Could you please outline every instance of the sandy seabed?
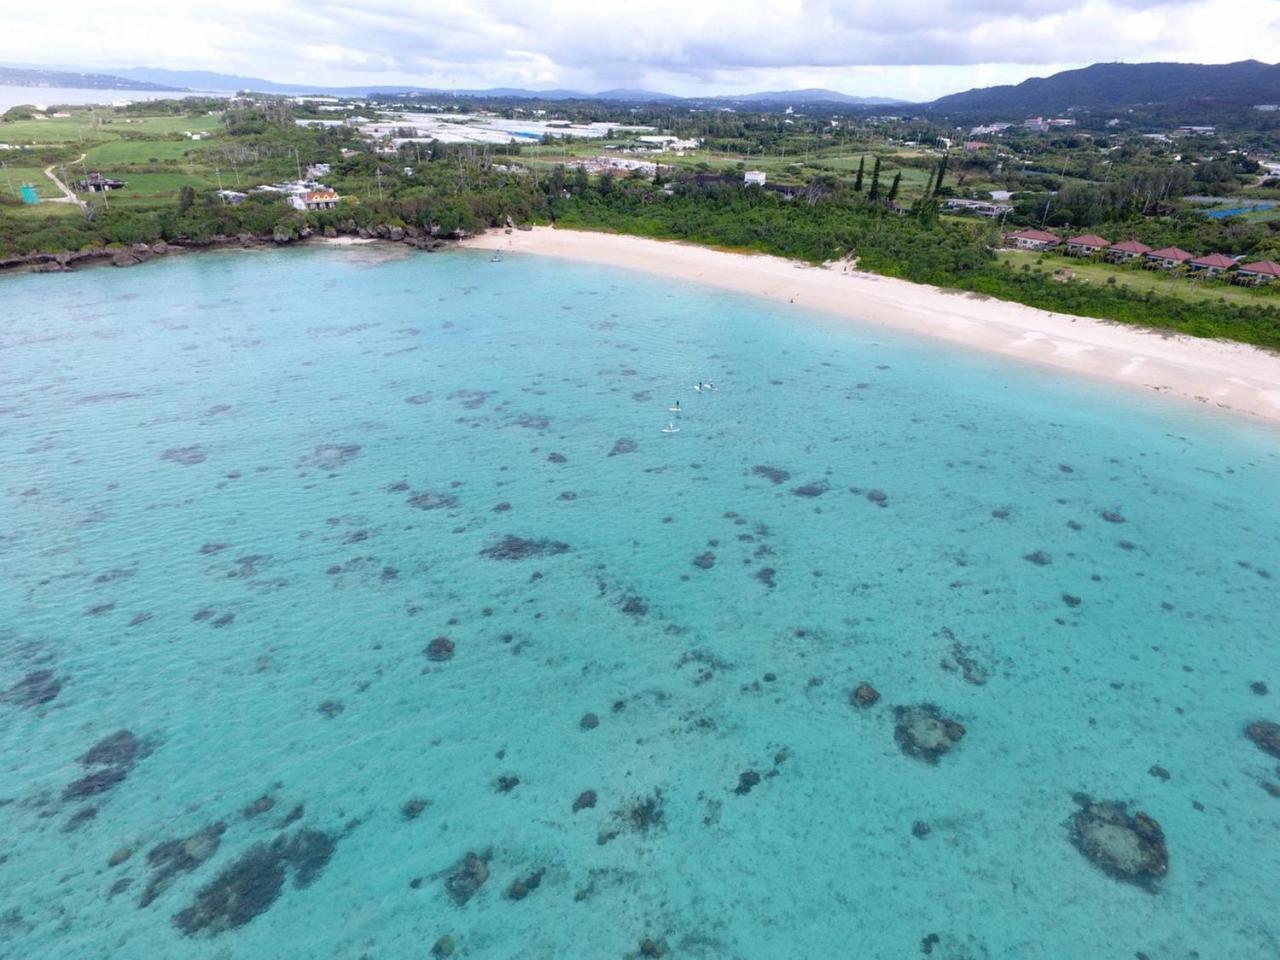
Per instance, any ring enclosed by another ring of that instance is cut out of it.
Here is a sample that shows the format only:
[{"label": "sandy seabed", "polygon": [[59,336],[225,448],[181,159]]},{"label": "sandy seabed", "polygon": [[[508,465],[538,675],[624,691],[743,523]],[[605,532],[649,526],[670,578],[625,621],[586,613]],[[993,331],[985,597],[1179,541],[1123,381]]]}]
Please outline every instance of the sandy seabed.
[{"label": "sandy seabed", "polygon": [[880,325],[1079,374],[1158,391],[1280,423],[1280,355],[1244,344],[1203,339],[1045,311],[1024,305],[865,273],[839,263],[818,267],[773,256],[727,252],[689,244],[596,232],[539,227],[508,233],[495,231],[463,242],[471,248],[562,257],[632,269],[749,294],[863,322]]}]

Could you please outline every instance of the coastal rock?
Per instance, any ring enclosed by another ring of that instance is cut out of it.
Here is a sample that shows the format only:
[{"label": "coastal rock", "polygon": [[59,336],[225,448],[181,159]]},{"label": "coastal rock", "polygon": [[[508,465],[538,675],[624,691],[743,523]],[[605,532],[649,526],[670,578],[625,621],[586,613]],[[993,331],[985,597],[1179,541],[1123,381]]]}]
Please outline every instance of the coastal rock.
[{"label": "coastal rock", "polygon": [[388,230],[388,239],[394,242],[401,242],[405,237],[405,232],[402,227],[394,226]]},{"label": "coastal rock", "polygon": [[150,246],[150,253],[154,255],[166,255],[169,251],[169,245],[163,241],[159,241]]},{"label": "coastal rock", "polygon": [[332,224],[323,226],[322,234],[326,238],[336,238],[338,234],[337,230]]},{"label": "coastal rock", "polygon": [[469,851],[457,864],[445,881],[446,892],[457,905],[463,906],[474,896],[487,880],[489,875],[488,854],[482,855]]},{"label": "coastal rock", "polygon": [[865,708],[873,705],[880,700],[880,694],[870,683],[862,682],[854,689],[850,695],[850,702],[854,705]]},{"label": "coastal rock", "polygon": [[1169,863],[1164,834],[1158,822],[1141,811],[1129,815],[1124,803],[1093,802],[1087,795],[1077,794],[1073,798],[1080,808],[1067,820],[1071,843],[1093,864],[1114,878],[1137,885],[1154,892],[1158,881],[1167,874]]},{"label": "coastal rock", "polygon": [[895,739],[904,754],[922,759],[934,764],[965,736],[966,730],[962,724],[943,715],[937,706],[926,703],[917,705],[895,707]]},{"label": "coastal rock", "polygon": [[1280,723],[1270,721],[1261,720],[1250,723],[1245,729],[1245,735],[1265,752],[1274,757],[1280,757]]}]

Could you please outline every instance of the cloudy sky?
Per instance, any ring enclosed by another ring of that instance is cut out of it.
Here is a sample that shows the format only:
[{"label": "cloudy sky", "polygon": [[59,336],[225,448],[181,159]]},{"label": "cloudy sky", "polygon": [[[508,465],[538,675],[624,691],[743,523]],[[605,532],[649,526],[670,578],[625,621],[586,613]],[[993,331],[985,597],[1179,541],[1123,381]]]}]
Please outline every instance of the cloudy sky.
[{"label": "cloudy sky", "polygon": [[975,86],[1012,82],[1098,61],[1179,60],[1201,62],[1280,58],[1280,0],[697,0],[200,0],[63,0],[57,3],[14,3],[0,14],[0,63],[37,63],[100,69],[135,66],[217,70],[300,83],[345,85],[402,83],[438,87],[566,87],[593,91],[622,85],[683,94],[712,94],[822,86],[850,93],[922,100]]}]

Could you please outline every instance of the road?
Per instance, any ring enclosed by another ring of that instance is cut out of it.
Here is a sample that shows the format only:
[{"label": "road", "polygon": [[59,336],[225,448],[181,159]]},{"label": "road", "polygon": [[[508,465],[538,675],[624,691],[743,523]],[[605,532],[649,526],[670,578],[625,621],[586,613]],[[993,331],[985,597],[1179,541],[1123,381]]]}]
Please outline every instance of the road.
[{"label": "road", "polygon": [[[64,196],[52,198],[44,198],[41,202],[72,203],[84,208],[86,204],[78,198],[72,190],[52,172],[58,164],[52,164],[45,168],[44,173],[57,187]],[[83,161],[87,154],[82,154],[73,164]]]}]

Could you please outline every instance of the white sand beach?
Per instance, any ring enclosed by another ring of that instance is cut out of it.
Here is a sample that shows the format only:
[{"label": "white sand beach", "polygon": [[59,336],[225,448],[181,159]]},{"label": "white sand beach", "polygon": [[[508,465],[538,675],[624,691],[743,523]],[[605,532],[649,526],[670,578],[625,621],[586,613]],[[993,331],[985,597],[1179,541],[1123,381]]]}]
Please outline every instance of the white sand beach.
[{"label": "white sand beach", "polygon": [[1036,308],[863,273],[837,265],[815,267],[776,257],[725,252],[689,244],[602,233],[536,227],[530,231],[492,232],[464,242],[472,248],[567,258],[632,269],[732,290],[868,323],[922,335],[1050,367],[1161,392],[1280,423],[1280,356],[1251,346],[1150,331],[1114,323],[1048,312]]}]

